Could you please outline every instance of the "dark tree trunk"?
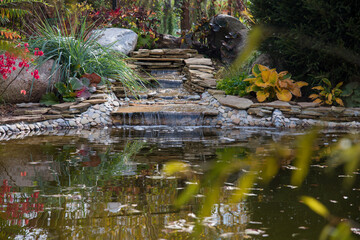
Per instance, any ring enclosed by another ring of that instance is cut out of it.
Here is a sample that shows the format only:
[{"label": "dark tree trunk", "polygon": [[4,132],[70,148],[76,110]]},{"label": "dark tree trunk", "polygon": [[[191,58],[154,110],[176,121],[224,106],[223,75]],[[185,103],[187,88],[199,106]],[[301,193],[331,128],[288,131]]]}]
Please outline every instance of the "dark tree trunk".
[{"label": "dark tree trunk", "polygon": [[181,29],[182,31],[186,31],[191,29],[190,16],[190,0],[183,0],[181,8],[182,11],[181,16]]},{"label": "dark tree trunk", "polygon": [[228,15],[232,15],[232,0],[228,0]]}]

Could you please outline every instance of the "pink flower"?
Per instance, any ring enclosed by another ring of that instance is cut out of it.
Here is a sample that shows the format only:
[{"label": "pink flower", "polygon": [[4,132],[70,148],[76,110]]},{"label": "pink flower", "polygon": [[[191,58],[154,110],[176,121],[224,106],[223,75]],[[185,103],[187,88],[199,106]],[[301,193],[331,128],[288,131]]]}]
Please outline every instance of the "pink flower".
[{"label": "pink flower", "polygon": [[25,90],[21,90],[20,93],[24,95],[26,95],[26,91]]},{"label": "pink flower", "polygon": [[24,47],[28,48],[26,47],[29,47],[29,45],[30,44],[26,43],[25,42]]}]

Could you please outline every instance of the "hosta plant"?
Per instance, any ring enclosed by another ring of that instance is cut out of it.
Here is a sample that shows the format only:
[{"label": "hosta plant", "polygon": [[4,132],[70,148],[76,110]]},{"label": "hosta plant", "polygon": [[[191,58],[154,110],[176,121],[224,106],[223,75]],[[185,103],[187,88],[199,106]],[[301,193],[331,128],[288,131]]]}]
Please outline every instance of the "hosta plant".
[{"label": "hosta plant", "polygon": [[333,105],[336,103],[342,106],[344,106],[342,99],[339,97],[342,95],[342,91],[340,88],[343,84],[343,82],[338,83],[333,89],[330,81],[326,78],[322,78],[323,86],[319,85],[312,88],[313,89],[319,91],[319,93],[317,94],[312,94],[308,97],[314,101],[312,102],[318,103],[321,105],[325,104],[328,105]]},{"label": "hosta plant", "polygon": [[291,75],[287,71],[283,71],[279,73],[275,69],[271,69],[265,66],[256,63],[252,69],[252,76],[244,80],[250,83],[250,86],[246,88],[248,93],[255,92],[258,101],[263,102],[268,99],[276,99],[283,101],[290,101],[293,96],[301,97],[301,87],[308,85],[308,83],[299,81],[298,83],[291,79]]},{"label": "hosta plant", "polygon": [[347,84],[346,84],[343,89],[342,95],[341,95],[343,98],[347,107],[360,107],[360,82],[351,82]]}]

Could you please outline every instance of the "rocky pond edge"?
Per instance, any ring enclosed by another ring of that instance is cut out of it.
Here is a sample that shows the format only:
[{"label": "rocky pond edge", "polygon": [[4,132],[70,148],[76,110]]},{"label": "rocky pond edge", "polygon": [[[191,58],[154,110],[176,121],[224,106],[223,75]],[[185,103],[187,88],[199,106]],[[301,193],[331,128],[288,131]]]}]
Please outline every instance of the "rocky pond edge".
[{"label": "rocky pond edge", "polygon": [[[360,129],[360,108],[321,107],[311,103],[306,103],[284,102],[278,101],[267,103],[253,103],[251,100],[234,96],[225,96],[222,91],[214,90],[210,90],[202,94],[199,104],[205,105],[214,110],[218,111],[218,115],[210,119],[204,119],[203,125],[217,127],[231,127],[244,126],[271,127],[288,129],[307,128],[314,126],[320,126],[325,128],[342,129]],[[53,107],[53,109],[60,110],[63,106],[67,111],[72,109],[74,114],[52,115],[52,119],[34,122],[27,122],[25,116],[16,122],[0,125],[0,141],[16,138],[20,138],[35,134],[40,135],[45,132],[58,130],[71,129],[110,128],[116,125],[112,118],[111,113],[123,105],[128,105],[128,103],[118,100],[113,93],[109,93],[102,99],[89,100],[79,103],[67,103]],[[24,106],[31,105],[31,103],[22,105]]]}]

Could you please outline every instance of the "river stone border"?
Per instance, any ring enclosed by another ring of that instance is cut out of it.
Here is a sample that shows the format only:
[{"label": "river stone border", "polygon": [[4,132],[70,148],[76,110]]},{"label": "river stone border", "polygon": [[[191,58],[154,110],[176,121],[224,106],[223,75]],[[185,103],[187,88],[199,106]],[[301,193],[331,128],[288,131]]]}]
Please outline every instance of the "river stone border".
[{"label": "river stone border", "polygon": [[[251,105],[248,101],[243,101],[243,108],[237,104],[242,98],[231,96],[239,99],[238,102],[230,100],[228,104],[224,105],[225,101],[221,104],[218,99],[220,99],[218,94],[222,92],[216,90],[211,94],[207,92],[202,94],[202,102],[209,102],[209,106],[213,107],[219,111],[219,114],[217,118],[208,123],[217,127],[229,126],[227,127],[236,126],[252,126],[265,127],[288,128],[293,128],[291,129],[318,126],[328,128],[336,128],[343,129],[360,128],[360,115],[355,117],[359,119],[358,121],[348,121],[340,122],[319,120],[319,119],[288,117],[284,114],[289,114],[282,104],[278,101],[272,103],[264,104],[263,107],[256,103]],[[360,109],[355,110],[355,116],[358,110],[360,114]],[[268,116],[260,117],[256,115],[266,115]],[[230,103],[235,102],[234,105]],[[253,108],[254,105],[258,107]]]},{"label": "river stone border", "polygon": [[61,118],[33,123],[29,123],[21,122],[10,124],[0,125],[0,141],[5,140],[16,138],[21,138],[25,136],[29,135],[30,132],[34,134],[40,135],[45,132],[58,130],[71,129],[89,129],[93,127],[106,128],[112,125],[111,112],[116,108],[123,104],[118,100],[114,94],[107,94],[107,102],[90,106],[88,109],[75,117],[71,118]]},{"label": "river stone border", "polygon": [[[207,105],[219,111],[219,115],[212,119],[208,118],[204,119],[204,126],[228,127],[247,126],[287,128],[301,128],[315,126],[320,126],[328,128],[338,128],[343,129],[360,128],[360,121],[344,122],[336,122],[311,119],[289,118],[285,116],[281,108],[274,107],[271,111],[265,107],[259,109],[266,112],[271,115],[267,117],[257,117],[249,113],[252,109],[246,101],[244,103],[247,107],[243,109],[237,109],[227,106],[221,104],[211,93],[203,93],[199,104],[203,105]],[[111,112],[115,111],[118,107],[129,104],[118,100],[114,94],[111,93],[107,95],[107,102],[100,104],[93,105],[84,112],[72,118],[61,118],[33,123],[17,122],[19,123],[0,125],[0,141],[14,139],[19,139],[33,135],[42,135],[49,132],[57,132],[61,130],[77,129],[79,131],[92,128],[106,128],[114,126],[111,116]]]}]

